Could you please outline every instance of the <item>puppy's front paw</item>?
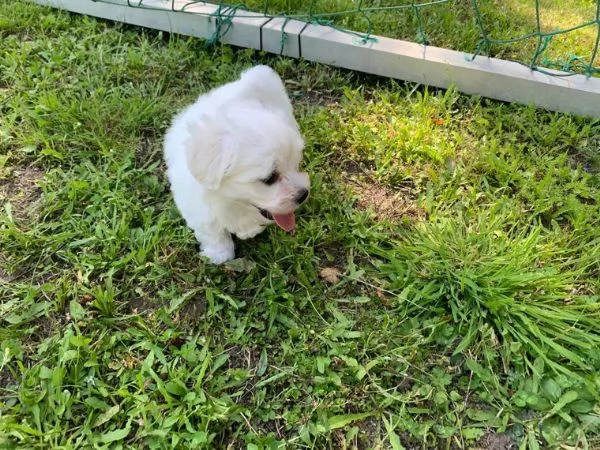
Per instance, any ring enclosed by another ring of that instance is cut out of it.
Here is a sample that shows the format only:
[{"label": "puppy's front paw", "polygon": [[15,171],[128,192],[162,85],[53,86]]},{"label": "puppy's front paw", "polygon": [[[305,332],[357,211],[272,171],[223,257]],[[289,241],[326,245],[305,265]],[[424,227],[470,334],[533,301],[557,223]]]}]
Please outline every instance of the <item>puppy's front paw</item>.
[{"label": "puppy's front paw", "polygon": [[209,258],[211,263],[218,265],[230,260],[234,259],[235,255],[234,249],[232,244],[232,246],[219,246],[207,247],[202,250],[200,254],[204,256]]},{"label": "puppy's front paw", "polygon": [[263,231],[265,227],[263,225],[259,225],[249,230],[244,230],[246,231],[236,233],[236,235],[239,239],[244,240],[252,238],[259,234]]}]

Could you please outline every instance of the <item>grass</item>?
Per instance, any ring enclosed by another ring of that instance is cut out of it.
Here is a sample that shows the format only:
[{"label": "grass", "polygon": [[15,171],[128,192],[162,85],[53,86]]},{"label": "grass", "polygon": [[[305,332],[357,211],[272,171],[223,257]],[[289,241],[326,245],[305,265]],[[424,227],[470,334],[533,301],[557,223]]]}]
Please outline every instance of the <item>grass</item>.
[{"label": "grass", "polygon": [[[589,64],[597,70],[600,65],[600,53],[596,50],[598,34],[598,4],[593,0],[574,0],[567,3],[560,0],[539,0],[539,31],[535,0],[510,0],[504,1],[478,0],[476,10],[472,1],[464,0],[448,0],[439,2],[383,1],[320,0],[315,2],[282,0],[248,0],[243,2],[251,11],[263,11],[275,15],[286,14],[306,20],[311,18],[325,24],[330,23],[336,26],[362,33],[372,33],[472,53],[479,52],[536,66],[581,73],[585,71],[585,65]],[[480,46],[483,31],[492,42],[490,46]],[[545,42],[538,33],[552,33],[563,30]],[[537,55],[537,49],[543,47],[544,51]]]},{"label": "grass", "polygon": [[[517,61],[531,67],[556,69],[571,73],[583,73],[590,76],[597,76],[600,66],[600,5],[597,0],[572,0],[566,3],[562,0],[505,0],[501,2],[493,0],[435,0],[431,1],[397,0],[358,1],[352,0],[246,0],[242,2],[211,2],[224,5],[222,12],[225,24],[233,10],[242,17],[245,10],[276,16],[285,16],[353,31],[362,37],[369,33],[456,50],[473,54],[479,54]],[[129,5],[144,8],[144,0]],[[99,0],[109,4],[112,0]],[[235,5],[232,10],[226,5]],[[190,5],[198,1],[190,0]]]},{"label": "grass", "polygon": [[[594,449],[600,447],[600,205],[600,122],[419,87],[225,47],[206,49],[204,43],[14,2],[0,4],[0,379],[0,441],[3,448],[534,448],[565,446]],[[240,259],[224,267],[206,266],[170,197],[161,156],[161,139],[172,115],[204,90],[235,78],[242,69],[259,62],[271,64],[286,80],[307,145],[305,163],[312,176],[312,196],[300,212],[296,234],[288,235],[273,228],[238,249]]]}]

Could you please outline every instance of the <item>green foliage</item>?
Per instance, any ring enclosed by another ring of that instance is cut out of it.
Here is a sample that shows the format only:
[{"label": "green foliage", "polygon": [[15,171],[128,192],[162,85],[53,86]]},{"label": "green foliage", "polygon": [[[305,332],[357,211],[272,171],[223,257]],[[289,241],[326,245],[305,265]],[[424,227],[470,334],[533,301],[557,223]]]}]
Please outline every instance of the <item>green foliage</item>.
[{"label": "green foliage", "polygon": [[[600,37],[598,9],[597,1],[583,0],[571,0],[566,4],[561,0],[506,0],[502,2],[487,0],[434,0],[430,1],[364,0],[247,0],[242,2],[212,2],[220,6],[214,13],[223,24],[228,24],[233,14],[238,17],[259,12],[265,15],[296,19],[345,31],[361,44],[378,38],[373,34],[462,51],[470,55],[494,56],[516,61],[543,71],[548,68],[597,77],[600,70],[598,63],[598,45]],[[128,6],[143,9],[155,8],[148,0],[140,0]],[[217,31],[207,42],[214,43],[220,37]],[[184,11],[197,2],[182,3]],[[98,0],[109,4],[111,0]],[[282,42],[287,36],[282,34]]]},{"label": "green foliage", "polygon": [[501,352],[506,367],[524,358],[527,365],[531,364],[527,357],[540,358],[551,368],[572,376],[568,366],[592,372],[598,364],[600,337],[596,328],[598,317],[598,296],[580,294],[585,288],[585,273],[571,271],[569,253],[584,251],[577,239],[571,242],[547,232],[539,225],[523,227],[515,215],[498,212],[500,203],[490,210],[484,209],[463,214],[453,209],[440,217],[420,224],[402,241],[389,243],[394,250],[381,254],[390,261],[380,266],[380,273],[390,278],[389,289],[398,293],[398,300],[404,307],[403,315],[408,317],[432,314],[436,316],[447,314],[449,322],[458,324],[456,332],[461,338],[453,353],[458,354],[487,338],[501,341]]},{"label": "green foliage", "polygon": [[[599,276],[600,272],[598,122],[405,85],[227,47],[207,50],[203,43],[14,2],[0,5],[0,444],[4,448],[376,448],[484,447],[492,442],[531,448],[562,446],[598,449],[600,432]],[[294,236],[272,229],[250,242],[240,242],[238,259],[222,267],[204,266],[194,239],[174,207],[163,172],[160,141],[174,112],[212,86],[231,80],[244,68],[259,62],[271,64],[286,80],[306,142],[306,165],[312,178],[312,196],[299,212]]]}]

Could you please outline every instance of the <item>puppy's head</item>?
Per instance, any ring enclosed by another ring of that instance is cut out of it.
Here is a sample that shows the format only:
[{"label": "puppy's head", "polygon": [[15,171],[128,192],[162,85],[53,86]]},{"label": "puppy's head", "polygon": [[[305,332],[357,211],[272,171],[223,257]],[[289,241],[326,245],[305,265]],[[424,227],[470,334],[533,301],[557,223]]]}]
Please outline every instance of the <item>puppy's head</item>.
[{"label": "puppy's head", "polygon": [[307,174],[300,171],[300,166],[304,143],[298,129],[275,113],[258,108],[237,108],[218,117],[205,117],[188,125],[189,138],[186,143],[188,168],[196,180],[207,189],[222,197],[254,207],[262,216],[275,221],[284,231],[291,231],[295,224],[294,211],[307,199],[309,192],[309,179]]}]

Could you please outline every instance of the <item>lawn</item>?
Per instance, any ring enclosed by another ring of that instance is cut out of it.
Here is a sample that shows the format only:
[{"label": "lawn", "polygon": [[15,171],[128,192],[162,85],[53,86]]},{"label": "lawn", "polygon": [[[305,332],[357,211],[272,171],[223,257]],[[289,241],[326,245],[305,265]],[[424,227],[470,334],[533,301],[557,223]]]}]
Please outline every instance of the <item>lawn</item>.
[{"label": "lawn", "polygon": [[[472,53],[481,53],[502,58],[515,60],[525,64],[582,73],[590,62],[596,73],[600,70],[600,49],[597,44],[600,37],[600,2],[596,0],[496,0],[434,0],[430,1],[398,0],[246,0],[240,3],[231,1],[225,3],[246,5],[250,10],[266,12],[273,15],[286,15],[323,24],[329,24],[363,33],[372,33]],[[490,41],[489,47],[482,44],[482,30]],[[539,33],[549,33],[548,38],[540,38]]]},{"label": "lawn", "polygon": [[[5,448],[227,448],[449,448],[600,448],[600,122],[471,97],[223,46],[207,48],[202,41],[115,24],[13,1],[0,3],[0,397],[0,447]],[[238,244],[238,260],[221,267],[207,265],[199,255],[196,241],[176,211],[164,174],[161,140],[173,114],[207,89],[237,77],[241,70],[259,62],[273,66],[286,81],[306,143],[305,169],[311,173],[312,195],[299,211],[296,232],[290,235],[272,227],[254,240]]]}]

